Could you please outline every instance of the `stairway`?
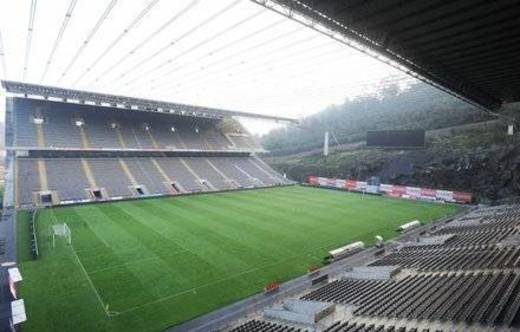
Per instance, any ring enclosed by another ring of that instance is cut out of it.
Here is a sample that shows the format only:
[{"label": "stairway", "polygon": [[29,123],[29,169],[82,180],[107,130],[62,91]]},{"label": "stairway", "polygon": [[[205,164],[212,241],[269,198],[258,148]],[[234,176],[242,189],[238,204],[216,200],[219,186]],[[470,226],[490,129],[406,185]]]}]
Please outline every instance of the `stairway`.
[{"label": "stairway", "polygon": [[82,148],[85,148],[86,149],[90,147],[89,141],[87,135],[83,126],[80,126],[79,128],[80,132],[81,142]]},{"label": "stairway", "polygon": [[155,138],[150,130],[147,130],[147,132],[154,148],[159,149],[160,147],[160,146],[157,142]]},{"label": "stairway", "polygon": [[118,159],[118,160],[124,172],[127,176],[129,180],[133,186],[137,186],[138,184],[138,183],[128,167],[126,163],[123,159],[119,158]]},{"label": "stairway", "polygon": [[90,188],[98,188],[95,178],[91,170],[90,166],[85,158],[81,158],[81,162],[83,170],[86,176],[90,186]]},{"label": "stairway", "polygon": [[47,173],[45,160],[43,158],[39,158],[37,161],[38,170],[40,182],[40,191],[46,191],[48,190],[48,186]]},{"label": "stairway", "polygon": [[238,187],[235,181],[226,176],[223,172],[222,172],[207,158],[205,158],[205,160],[209,165],[212,168],[224,179],[226,183],[230,184],[230,188],[228,189],[233,189]]},{"label": "stairway", "polygon": [[125,149],[127,148],[127,145],[121,133],[120,128],[116,127],[115,129],[117,137],[118,137],[120,143],[122,148]]}]

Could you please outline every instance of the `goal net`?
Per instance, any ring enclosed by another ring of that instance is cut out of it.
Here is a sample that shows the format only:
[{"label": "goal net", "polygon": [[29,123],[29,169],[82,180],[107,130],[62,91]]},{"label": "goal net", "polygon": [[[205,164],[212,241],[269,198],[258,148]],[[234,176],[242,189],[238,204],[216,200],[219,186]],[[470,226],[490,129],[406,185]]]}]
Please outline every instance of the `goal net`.
[{"label": "goal net", "polygon": [[65,239],[70,246],[71,242],[71,231],[69,227],[66,223],[62,223],[64,224],[58,224],[52,225],[52,237],[53,247],[54,249],[55,245],[56,238],[65,238]]}]

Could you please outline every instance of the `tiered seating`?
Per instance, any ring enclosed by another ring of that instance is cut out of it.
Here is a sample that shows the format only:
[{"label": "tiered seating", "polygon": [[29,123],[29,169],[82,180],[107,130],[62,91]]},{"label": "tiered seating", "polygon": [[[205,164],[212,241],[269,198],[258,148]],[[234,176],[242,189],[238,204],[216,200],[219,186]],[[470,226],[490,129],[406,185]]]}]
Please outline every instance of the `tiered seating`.
[{"label": "tiered seating", "polygon": [[485,273],[445,273],[428,275],[422,274],[409,276],[401,280],[379,281],[366,281],[362,282],[350,280],[335,281],[303,297],[305,299],[356,305],[360,307],[353,314],[363,316],[379,316],[400,318],[459,321],[470,323],[476,322],[487,325],[494,324],[498,325],[509,324],[504,318],[510,316],[509,311],[517,311],[518,307],[506,305],[515,302],[520,295],[520,274],[513,272]]},{"label": "tiered seating", "polygon": [[[85,199],[87,196],[85,189],[90,187],[86,176],[82,168],[80,160],[75,158],[50,158],[45,160],[48,182],[51,190],[59,187],[59,195],[61,200],[76,200]],[[37,190],[29,184],[22,186],[22,193],[29,190],[27,189]],[[32,180],[38,182],[38,173],[31,175],[36,178]],[[25,178],[21,178],[21,183],[25,184]],[[21,158],[20,161],[28,161]],[[30,202],[30,200],[28,201],[22,200],[22,202]]]},{"label": "tiered seating", "polygon": [[144,185],[149,192],[153,194],[167,194],[171,192],[171,190],[165,182],[165,180],[154,165],[151,160],[151,158],[124,158],[125,162],[129,170],[133,176],[136,180],[139,185]]},{"label": "tiered seating", "polygon": [[163,145],[161,146],[165,148],[178,149],[185,149],[187,148],[182,140],[182,138],[179,134],[179,130],[172,132],[171,128],[172,126],[167,123],[162,123],[164,122],[158,123],[154,122],[152,127],[151,132],[157,143]]},{"label": "tiered seating", "polygon": [[16,202],[18,206],[48,205],[50,196],[51,203],[133,197],[145,195],[161,195],[271,186],[291,183],[251,154],[259,148],[237,122],[230,118],[205,118],[150,112],[23,98],[13,98],[12,103],[14,142],[15,149],[29,150],[28,156],[16,157],[17,172],[17,191]]},{"label": "tiered seating", "polygon": [[449,226],[443,228],[435,232],[436,235],[447,234],[461,234],[485,231],[491,229],[502,229],[513,228],[520,224],[520,219],[510,216],[502,216],[495,218],[487,217],[486,219],[482,220],[480,224],[475,225],[471,225]]},{"label": "tiered seating", "polygon": [[[191,125],[188,127],[179,127],[177,134],[181,137],[184,144],[185,148],[190,149],[210,150],[210,148],[207,144],[205,140],[205,135],[202,135],[202,130],[198,133],[195,132],[195,126]],[[213,147],[217,149],[220,147]]]},{"label": "tiered seating", "polygon": [[275,182],[280,181],[280,176],[276,177],[271,173],[267,171],[265,167],[260,167],[256,161],[252,158],[245,159],[243,158],[235,158],[235,167],[237,168],[245,174],[254,182],[255,178],[261,184],[267,184]]},{"label": "tiered seating", "polygon": [[[443,329],[419,329],[415,327],[407,327],[394,324],[380,324],[345,321],[346,322],[338,321],[322,331],[325,332],[431,332],[443,332]],[[231,330],[231,332],[290,332],[307,331],[307,330],[286,325],[279,323],[257,320],[251,320]]]},{"label": "tiered seating", "polygon": [[[73,113],[69,111],[67,112],[68,116],[62,116],[63,112],[55,113],[48,109],[43,109],[41,112],[45,119],[45,123],[42,125],[44,129],[43,132],[45,140],[45,146],[52,147],[82,148],[80,129],[74,125],[74,118]],[[22,127],[15,130],[15,135],[21,130],[28,126],[28,124],[23,124]],[[32,126],[36,126],[33,123]]]},{"label": "tiered seating", "polygon": [[200,184],[197,183],[197,179],[186,167],[182,162],[182,158],[156,158],[158,163],[166,174],[174,181],[176,181],[180,183],[186,191],[191,192],[197,192],[201,191]]},{"label": "tiered seating", "polygon": [[231,136],[231,138],[235,146],[246,147],[252,147],[256,145],[256,143],[248,136]]},{"label": "tiered seating", "polygon": [[16,111],[13,115],[13,126],[16,131],[13,144],[16,146],[38,146],[37,139],[37,130],[35,125],[33,125],[33,121],[32,104],[20,104],[15,106]]},{"label": "tiered seating", "polygon": [[[370,266],[398,266],[414,270],[405,270],[404,275],[386,280],[363,280],[341,279],[335,280],[303,296],[303,300],[322,301],[355,306],[351,322],[337,322],[325,331],[365,331],[365,327],[371,331],[386,330],[377,324],[365,323],[372,318],[383,319],[400,319],[412,322],[416,320],[434,321],[440,324],[451,322],[464,323],[468,325],[478,324],[485,326],[520,327],[520,249],[517,228],[520,221],[518,206],[488,208],[471,212],[471,217],[466,216],[448,224],[433,234],[435,236],[442,234],[456,234],[456,238],[441,245],[425,246],[406,246],[370,264]],[[363,317],[362,323],[355,322],[357,317]],[[395,332],[397,327],[390,327]]]},{"label": "tiered seating", "polygon": [[162,114],[154,112],[144,112],[128,111],[103,107],[17,98],[14,102],[14,120],[15,146],[38,147],[37,130],[37,125],[33,123],[33,117],[37,115],[44,117],[43,132],[46,147],[63,148],[83,148],[80,130],[75,124],[75,119],[82,119],[84,123],[83,129],[87,137],[90,148],[109,148],[152,149],[157,148],[215,150],[246,149],[256,149],[260,147],[248,136],[240,136],[240,140],[229,141],[225,134],[215,129],[218,119],[197,119],[168,114]]},{"label": "tiered seating", "polygon": [[244,324],[237,327],[231,330],[233,332],[303,332],[308,331],[305,329],[297,328],[282,324],[272,322],[257,320],[250,320]]},{"label": "tiered seating", "polygon": [[109,196],[114,197],[114,196],[119,197],[131,196],[133,192],[129,188],[132,184],[123,170],[117,158],[90,158],[88,162],[92,171],[95,176],[96,182],[98,186],[106,189]]},{"label": "tiered seating", "polygon": [[[185,192],[193,192],[234,189],[238,187],[269,186],[291,183],[285,179],[265,176],[260,184],[254,182],[241,174],[236,166],[252,165],[251,157],[158,157],[154,159],[171,181],[167,181],[149,157],[126,157],[122,158],[82,158],[89,166],[96,188],[105,188],[108,198],[121,197],[136,197],[135,185],[143,187],[144,194],[155,195],[162,195],[172,193],[171,182],[177,182]],[[48,186],[47,190],[56,191],[61,201],[82,200],[89,198],[89,189],[94,187],[89,181],[81,162],[81,158],[43,158],[46,168]],[[19,174],[18,179],[19,201],[20,205],[30,205],[33,201],[33,192],[41,191],[41,184],[37,164],[38,158],[18,158],[18,164]],[[264,164],[259,164],[267,175],[274,171]],[[127,173],[121,164],[120,159],[124,162],[130,174]],[[209,182],[208,187],[201,184],[203,180]],[[210,161],[222,174],[216,171],[209,163]],[[228,181],[223,175],[233,180],[233,182]]]},{"label": "tiered seating", "polygon": [[499,226],[513,226],[518,223],[518,218],[520,218],[519,205],[510,205],[512,206],[497,208],[492,207],[490,208],[483,208],[470,212],[469,214],[451,222],[441,229],[449,229],[460,226],[463,227],[468,226],[492,224]]},{"label": "tiered seating", "polygon": [[360,305],[363,304],[366,298],[387,286],[389,282],[380,280],[355,280],[345,279],[343,280],[336,280],[302,297],[303,300],[317,301],[341,303]]},{"label": "tiered seating", "polygon": [[117,122],[119,126],[118,130],[121,136],[123,143],[127,148],[136,149],[150,149],[154,148],[153,144],[148,135],[143,128],[139,126],[139,122],[143,126],[145,122],[140,122],[136,119],[132,120],[126,119],[118,119]]},{"label": "tiered seating", "polygon": [[37,163],[33,160],[20,158],[17,163],[17,172],[16,176],[19,182],[21,179],[24,183],[20,185],[17,194],[19,202],[25,202],[29,203],[32,202],[32,195],[33,191],[37,191],[41,190],[40,179],[39,179]]},{"label": "tiered seating", "polygon": [[[392,324],[376,324],[370,323],[344,322],[338,321],[323,331],[324,332],[375,332],[416,332],[420,331],[425,332],[430,332],[431,329],[420,329],[413,327],[398,327]],[[437,329],[431,331],[442,332],[442,330]]]},{"label": "tiered seating", "polygon": [[493,245],[512,235],[520,233],[517,228],[492,228],[492,227],[484,230],[466,231],[457,233],[455,238],[442,245],[426,245],[418,246],[410,245],[403,248],[400,250],[405,251],[428,250],[450,247],[464,247]]},{"label": "tiered seating", "polygon": [[210,182],[210,184],[216,188],[221,189],[230,189],[229,183],[226,183],[225,178],[211,167],[206,158],[190,157],[192,158],[184,158],[184,159],[195,173],[199,175],[200,178]]},{"label": "tiered seating", "polygon": [[82,116],[85,121],[85,130],[91,147],[111,147],[122,148],[118,138],[116,130],[111,127],[112,121],[111,119],[107,120],[103,113],[104,109],[94,109],[90,112],[85,112]]},{"label": "tiered seating", "polygon": [[[227,149],[233,148],[231,143],[226,137],[216,130],[209,128],[205,133],[205,137],[207,144],[208,145],[210,149],[218,149],[219,147],[223,147]],[[246,145],[240,145],[237,147],[246,147]],[[253,148],[258,145],[252,145]]]},{"label": "tiered seating", "polygon": [[354,313],[358,315],[381,316],[403,318],[460,321],[470,323],[477,322],[481,324],[493,324],[502,325],[505,321],[497,319],[500,314],[504,317],[509,308],[505,306],[506,302],[514,300],[519,294],[518,282],[520,278],[518,274],[512,272],[506,273],[484,273],[425,275],[413,276],[400,281],[378,293]]},{"label": "tiered seating", "polygon": [[413,251],[406,250],[392,253],[377,261],[370,264],[370,266],[375,266],[396,265],[408,268],[414,268],[423,271],[456,270],[497,269],[515,268],[520,267],[520,248],[515,248],[511,247],[505,248],[486,247],[480,248],[453,248],[449,247],[445,248]]},{"label": "tiered seating", "polygon": [[217,157],[212,159],[213,164],[221,170],[226,176],[235,180],[240,186],[245,188],[250,187],[255,185],[254,181],[238,168],[236,166],[234,162],[236,158],[231,158]]}]

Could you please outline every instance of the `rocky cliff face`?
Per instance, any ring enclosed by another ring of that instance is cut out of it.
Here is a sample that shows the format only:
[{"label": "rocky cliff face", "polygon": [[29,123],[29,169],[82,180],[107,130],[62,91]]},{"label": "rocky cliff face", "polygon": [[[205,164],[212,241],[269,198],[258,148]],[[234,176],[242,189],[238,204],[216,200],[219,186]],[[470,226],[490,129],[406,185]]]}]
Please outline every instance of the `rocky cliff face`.
[{"label": "rocky cliff face", "polygon": [[338,151],[327,157],[316,155],[300,157],[288,157],[272,158],[270,161],[273,166],[294,179],[304,182],[308,175],[319,175],[331,177],[365,179],[375,175],[380,177],[382,182],[409,185],[425,186],[444,189],[473,191],[481,202],[520,196],[520,139],[515,136],[507,136],[505,130],[501,129],[493,131],[485,130],[474,130],[457,134],[452,136],[432,138],[425,149],[417,150],[392,150],[370,149],[363,147],[346,151]]},{"label": "rocky cliff face", "polygon": [[410,161],[404,161],[399,158],[391,159],[380,171],[381,177],[393,183],[410,184],[460,190],[466,190],[474,192],[483,200],[495,200],[520,195],[520,147],[508,144],[503,146],[495,146],[463,155],[429,155],[428,151],[416,152],[421,158]]}]

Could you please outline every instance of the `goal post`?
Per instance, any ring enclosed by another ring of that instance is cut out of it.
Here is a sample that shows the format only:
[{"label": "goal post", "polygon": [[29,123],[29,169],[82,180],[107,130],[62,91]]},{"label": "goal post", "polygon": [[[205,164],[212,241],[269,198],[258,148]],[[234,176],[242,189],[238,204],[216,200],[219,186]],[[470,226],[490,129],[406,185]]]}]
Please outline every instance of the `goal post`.
[{"label": "goal post", "polygon": [[72,239],[71,235],[71,231],[69,227],[66,223],[61,223],[63,224],[58,224],[52,225],[52,236],[53,248],[55,247],[55,243],[56,237],[61,237],[65,238],[65,239],[70,246],[71,244]]}]

